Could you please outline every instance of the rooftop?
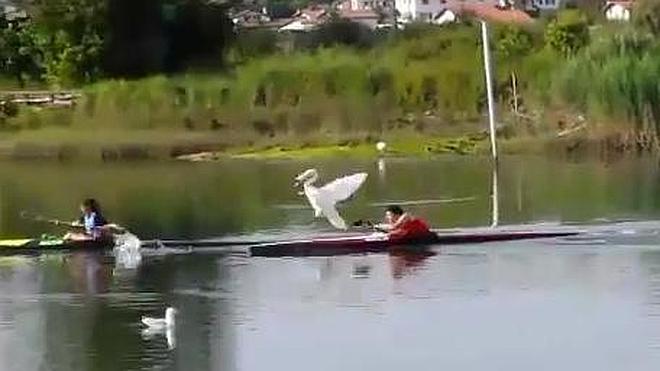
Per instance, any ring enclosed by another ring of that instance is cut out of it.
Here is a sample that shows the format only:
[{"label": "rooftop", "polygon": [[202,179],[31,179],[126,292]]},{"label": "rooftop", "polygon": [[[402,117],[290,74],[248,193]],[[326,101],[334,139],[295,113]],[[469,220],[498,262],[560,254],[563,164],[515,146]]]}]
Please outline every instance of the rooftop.
[{"label": "rooftop", "polygon": [[504,23],[527,24],[533,23],[533,18],[524,11],[513,8],[500,8],[487,3],[465,2],[453,2],[455,3],[449,4],[447,8],[456,12],[456,13],[470,16],[492,22]]}]

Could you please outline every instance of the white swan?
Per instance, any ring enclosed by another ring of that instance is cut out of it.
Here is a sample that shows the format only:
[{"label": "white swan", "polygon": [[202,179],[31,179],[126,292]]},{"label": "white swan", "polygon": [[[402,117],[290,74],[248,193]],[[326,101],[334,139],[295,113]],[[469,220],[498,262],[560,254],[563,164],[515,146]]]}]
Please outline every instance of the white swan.
[{"label": "white swan", "polygon": [[155,318],[143,316],[141,322],[153,331],[169,329],[175,327],[175,315],[177,311],[173,307],[168,307],[165,312],[165,318]]},{"label": "white swan", "polygon": [[315,212],[315,217],[325,216],[334,227],[340,229],[347,229],[346,223],[336,210],[336,204],[347,199],[353,195],[365,181],[367,177],[367,173],[358,173],[337,179],[319,188],[314,185],[318,178],[318,173],[316,169],[309,169],[296,176],[294,186],[298,186],[303,183],[303,192]]}]

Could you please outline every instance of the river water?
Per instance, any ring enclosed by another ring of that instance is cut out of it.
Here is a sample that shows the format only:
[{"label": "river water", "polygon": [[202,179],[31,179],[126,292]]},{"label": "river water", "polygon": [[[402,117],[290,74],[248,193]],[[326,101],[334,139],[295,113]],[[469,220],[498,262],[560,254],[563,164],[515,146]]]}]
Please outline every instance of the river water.
[{"label": "river water", "polygon": [[[0,370],[398,370],[408,368],[419,370],[656,370],[660,364],[660,166],[653,160],[626,160],[613,163],[561,161],[530,157],[503,158],[499,174],[500,224],[577,224],[588,232],[585,237],[456,246],[433,246],[431,255],[376,254],[314,258],[249,258],[239,254],[148,252],[136,270],[118,267],[112,254],[87,253],[0,257]],[[86,164],[0,163],[0,231],[4,238],[30,236],[61,231],[19,218],[22,209],[73,220],[79,199],[92,195],[101,201],[107,216],[143,238],[199,238],[241,235],[254,239],[330,231],[324,220],[313,220],[312,212],[291,186],[292,176],[308,167],[318,167],[324,181],[355,171],[368,171],[369,179],[356,198],[340,210],[347,220],[380,217],[383,203],[412,200],[411,209],[438,227],[483,226],[491,222],[491,174],[487,158],[441,157],[430,159],[387,159],[384,163],[342,159],[315,161],[234,161],[200,164],[176,163]],[[173,331],[143,334],[140,316],[161,316],[168,305],[178,310]]]}]

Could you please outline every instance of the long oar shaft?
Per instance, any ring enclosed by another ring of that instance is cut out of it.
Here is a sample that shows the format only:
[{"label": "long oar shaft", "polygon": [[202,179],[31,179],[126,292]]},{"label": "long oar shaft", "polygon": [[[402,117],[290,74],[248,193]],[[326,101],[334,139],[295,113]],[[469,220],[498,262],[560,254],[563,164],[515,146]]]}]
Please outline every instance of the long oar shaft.
[{"label": "long oar shaft", "polygon": [[[33,215],[27,212],[21,212],[21,218],[29,220],[36,222],[46,223],[58,226],[62,226],[77,229],[83,229],[84,227],[82,224],[74,222],[65,221],[53,218],[48,218],[42,215],[37,214]],[[108,230],[113,233],[125,233],[126,229],[116,224],[108,224],[99,228]]]},{"label": "long oar shaft", "polygon": [[52,218],[48,218],[42,215],[37,214],[33,215],[26,212],[21,212],[20,216],[24,219],[29,220],[36,222],[41,222],[61,226],[65,226],[73,228],[78,228],[83,227],[78,224],[72,222],[59,220]]}]

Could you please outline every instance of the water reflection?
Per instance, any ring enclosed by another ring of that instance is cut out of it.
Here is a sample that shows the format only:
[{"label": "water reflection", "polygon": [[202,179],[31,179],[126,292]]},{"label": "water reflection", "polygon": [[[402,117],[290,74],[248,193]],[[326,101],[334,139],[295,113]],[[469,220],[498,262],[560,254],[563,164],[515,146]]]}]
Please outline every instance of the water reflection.
[{"label": "water reflection", "polygon": [[500,215],[499,214],[499,207],[500,203],[498,174],[499,172],[499,167],[496,161],[492,166],[491,173],[492,171],[491,194],[492,203],[491,210],[491,227],[495,227],[499,226]]},{"label": "water reflection", "polygon": [[416,273],[423,269],[424,269],[426,261],[431,257],[436,255],[436,252],[426,249],[419,251],[393,250],[389,255],[390,268],[392,273],[392,277],[396,279],[400,279],[407,275],[411,275]]},{"label": "water reflection", "polygon": [[[21,210],[34,210],[65,219],[74,217],[70,212],[81,197],[92,194],[104,202],[109,218],[129,228],[142,239],[199,238],[271,229],[286,230],[309,223],[309,216],[300,209],[270,207],[274,205],[299,205],[301,200],[290,187],[290,178],[302,168],[316,167],[329,178],[350,172],[368,171],[371,176],[356,198],[341,211],[348,220],[379,215],[381,210],[373,206],[389,200],[432,200],[474,197],[470,203],[410,205],[414,213],[425,217],[438,226],[489,225],[492,221],[492,174],[490,160],[471,157],[442,157],[429,159],[383,158],[387,173],[382,173],[373,160],[332,160],[255,162],[233,161],[210,164],[116,164],[101,168],[84,165],[40,165],[32,163],[0,164],[0,200],[1,210],[0,231],[5,236],[33,236],[62,232],[47,226],[28,223],[18,217]],[[660,195],[657,191],[658,166],[652,161],[619,162],[607,167],[597,163],[568,163],[538,158],[509,158],[503,157],[498,171],[499,222],[503,224],[551,220],[581,220],[616,216],[660,217]],[[524,194],[520,178],[524,169]],[[42,182],[44,178],[50,179],[47,185]]]},{"label": "water reflection", "polygon": [[380,157],[377,161],[378,178],[381,183],[384,183],[386,179],[386,162],[385,158]]},{"label": "water reflection", "polygon": [[[163,368],[190,369],[213,369],[217,367],[228,370],[233,369],[231,354],[233,341],[231,299],[173,294],[171,287],[219,290],[228,283],[228,261],[224,259],[186,259],[174,263],[168,258],[158,261],[148,261],[139,270],[128,288],[125,281],[120,287],[112,281],[113,258],[101,254],[82,253],[65,256],[61,259],[46,258],[30,258],[27,263],[8,267],[6,263],[0,266],[0,359],[0,370],[34,370],[46,368],[52,370],[121,369],[123,370]],[[171,304],[181,308],[182,318],[177,327],[157,336],[141,333],[140,316],[163,311],[163,307]],[[220,357],[215,350],[216,345],[223,350]],[[161,285],[170,288],[162,290],[152,290]],[[20,292],[18,296],[7,294],[13,291]]]},{"label": "water reflection", "polygon": [[[313,258],[268,259],[213,255],[148,255],[133,269],[121,269],[112,255],[87,252],[26,257],[0,258],[0,370],[250,370],[273,369],[356,370],[468,370],[495,369],[518,370],[655,370],[660,362],[660,253],[657,249],[659,224],[650,222],[646,228],[609,226],[598,235],[598,245],[577,239],[567,246],[556,240],[435,247],[431,251]],[[303,165],[277,162],[189,166],[148,164],[90,169],[49,167],[37,169],[32,165],[6,165],[0,175],[1,228],[6,235],[41,233],[40,227],[21,225],[8,215],[19,209],[52,210],[53,215],[65,214],[84,192],[93,192],[103,199],[117,221],[136,228],[138,235],[164,237],[204,236],[258,230],[312,234],[324,226],[309,224],[309,211],[269,207],[299,203],[288,184],[291,175]],[[626,215],[650,218],[658,217],[657,169],[634,163],[604,167],[594,164],[560,164],[534,159],[503,166],[498,175],[501,222],[565,219],[575,220]],[[409,207],[438,226],[488,224],[492,207],[488,183],[494,180],[485,160],[473,159],[416,161],[387,159],[387,182],[368,182],[363,194],[343,211],[348,216],[383,212],[373,204],[389,200],[439,200],[475,196],[469,203],[411,203]],[[168,305],[180,309],[174,332],[143,337],[140,317],[161,315]],[[346,168],[375,170],[373,162],[331,161],[313,165],[332,175],[346,172]],[[140,179],[143,172],[159,176],[163,183]],[[43,185],[43,176],[53,177],[52,184]],[[116,179],[132,179],[108,187]],[[524,184],[519,178],[524,165]],[[253,180],[268,179],[267,185]]]},{"label": "water reflection", "polygon": [[169,350],[173,350],[176,346],[176,331],[174,327],[166,327],[168,328],[160,329],[146,328],[141,331],[142,338],[146,341],[153,341],[159,337],[164,336],[167,342],[167,346]]},{"label": "water reflection", "polygon": [[111,282],[113,274],[112,263],[107,255],[101,252],[91,252],[82,251],[73,253],[63,261],[64,268],[69,274],[73,283],[73,291],[92,295],[107,292]]}]

